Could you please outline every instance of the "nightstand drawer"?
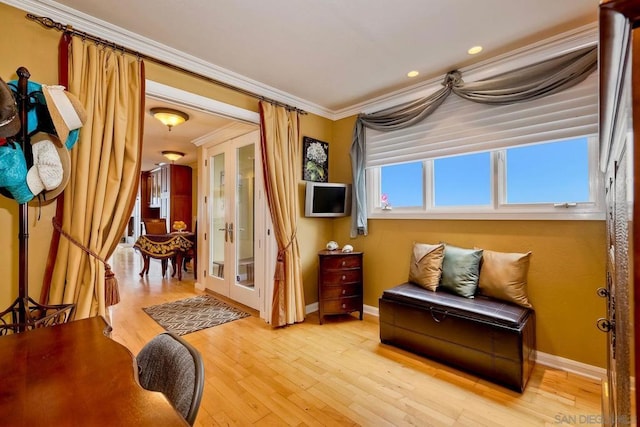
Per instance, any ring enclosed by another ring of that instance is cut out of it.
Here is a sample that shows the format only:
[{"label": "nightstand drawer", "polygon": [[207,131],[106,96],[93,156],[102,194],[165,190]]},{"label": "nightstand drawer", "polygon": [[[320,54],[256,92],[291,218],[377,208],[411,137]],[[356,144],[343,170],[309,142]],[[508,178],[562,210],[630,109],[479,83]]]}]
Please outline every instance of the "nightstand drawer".
[{"label": "nightstand drawer", "polygon": [[362,310],[362,298],[359,296],[349,297],[336,299],[332,300],[326,300],[321,303],[323,307],[323,313],[328,314],[344,313],[348,313],[354,311],[358,311]]},{"label": "nightstand drawer", "polygon": [[360,257],[347,255],[337,255],[335,256],[328,257],[322,260],[322,268],[326,270],[340,269],[349,268],[361,268],[361,261]]},{"label": "nightstand drawer", "polygon": [[330,299],[344,297],[356,296],[360,296],[362,292],[360,283],[353,283],[339,286],[324,286],[321,288],[322,298],[325,299]]},{"label": "nightstand drawer", "polygon": [[331,286],[343,284],[359,282],[361,281],[362,273],[360,269],[356,269],[350,270],[325,271],[323,275],[322,286]]}]

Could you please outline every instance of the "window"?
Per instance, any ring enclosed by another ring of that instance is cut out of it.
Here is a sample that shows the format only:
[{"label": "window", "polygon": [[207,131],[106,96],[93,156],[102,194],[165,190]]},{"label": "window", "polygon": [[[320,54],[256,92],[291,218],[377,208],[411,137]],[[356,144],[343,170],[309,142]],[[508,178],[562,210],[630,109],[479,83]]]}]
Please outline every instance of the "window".
[{"label": "window", "polygon": [[491,162],[490,153],[486,152],[438,159],[433,161],[433,171],[434,181],[433,190],[435,207],[446,206],[486,206],[491,204]]},{"label": "window", "polygon": [[367,129],[365,159],[368,214],[371,218],[550,219],[603,219],[600,173],[598,169],[598,74],[593,72],[582,82],[562,91],[530,101],[512,104],[490,105],[471,102],[451,95],[427,118],[411,126],[387,132]]},{"label": "window", "polygon": [[387,166],[381,168],[381,193],[379,197],[381,205],[389,205],[399,207],[423,207],[424,184],[423,179],[423,166],[422,162],[415,162],[406,164]]},{"label": "window", "polygon": [[426,160],[422,161],[368,168],[367,185],[369,193],[369,216],[373,218],[405,217],[412,218],[435,217],[449,218],[566,219],[598,219],[602,217],[600,200],[597,164],[597,140],[595,136],[578,138]]},{"label": "window", "polygon": [[513,148],[506,150],[506,197],[505,204],[532,203],[590,202],[588,144],[586,138],[567,141]]}]

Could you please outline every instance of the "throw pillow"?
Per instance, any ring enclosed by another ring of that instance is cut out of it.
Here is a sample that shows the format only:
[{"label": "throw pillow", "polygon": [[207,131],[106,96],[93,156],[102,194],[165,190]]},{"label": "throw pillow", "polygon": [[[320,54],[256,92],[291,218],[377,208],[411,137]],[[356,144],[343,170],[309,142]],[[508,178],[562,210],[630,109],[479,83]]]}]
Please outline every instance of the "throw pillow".
[{"label": "throw pillow", "polygon": [[528,300],[527,287],[527,277],[531,252],[523,253],[506,253],[487,250],[484,250],[479,281],[479,291],[484,295],[509,302],[517,304],[524,307],[533,308]]},{"label": "throw pillow", "polygon": [[483,253],[483,249],[467,249],[445,244],[441,283],[442,288],[455,294],[468,298],[473,298],[476,292],[478,286],[480,263]]},{"label": "throw pillow", "polygon": [[409,281],[427,289],[432,291],[436,291],[440,281],[442,270],[442,266],[444,254],[444,244],[430,245],[431,244],[414,243],[409,275]]}]

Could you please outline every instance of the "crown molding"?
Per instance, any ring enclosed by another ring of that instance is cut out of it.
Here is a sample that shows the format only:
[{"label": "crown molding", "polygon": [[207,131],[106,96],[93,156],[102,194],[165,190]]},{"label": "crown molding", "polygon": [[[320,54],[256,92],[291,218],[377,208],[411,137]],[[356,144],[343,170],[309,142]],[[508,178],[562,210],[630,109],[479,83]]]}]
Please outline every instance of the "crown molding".
[{"label": "crown molding", "polygon": [[[596,22],[589,24],[561,34],[477,63],[470,66],[459,69],[466,81],[476,81],[512,70],[524,67],[543,60],[585,47],[595,45],[598,40],[598,27]],[[440,89],[444,76],[440,76],[417,84],[334,112],[334,121],[362,113],[369,113],[381,110],[426,96]]]},{"label": "crown molding", "polygon": [[333,119],[333,111],[254,80],[182,52],[142,36],[50,0],[0,0],[1,2],[35,15],[48,17],[65,25],[70,25],[76,29],[115,43],[157,59],[164,61],[213,79],[276,101],[281,102],[329,119]]}]

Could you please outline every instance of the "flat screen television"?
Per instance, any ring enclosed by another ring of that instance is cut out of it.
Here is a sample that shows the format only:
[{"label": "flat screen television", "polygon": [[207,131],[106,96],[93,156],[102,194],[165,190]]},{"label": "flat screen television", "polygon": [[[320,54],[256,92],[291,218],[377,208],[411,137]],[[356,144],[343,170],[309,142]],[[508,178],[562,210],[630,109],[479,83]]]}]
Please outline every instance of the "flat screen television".
[{"label": "flat screen television", "polygon": [[350,215],[351,207],[351,185],[342,183],[306,182],[305,207],[305,217],[341,217]]}]

